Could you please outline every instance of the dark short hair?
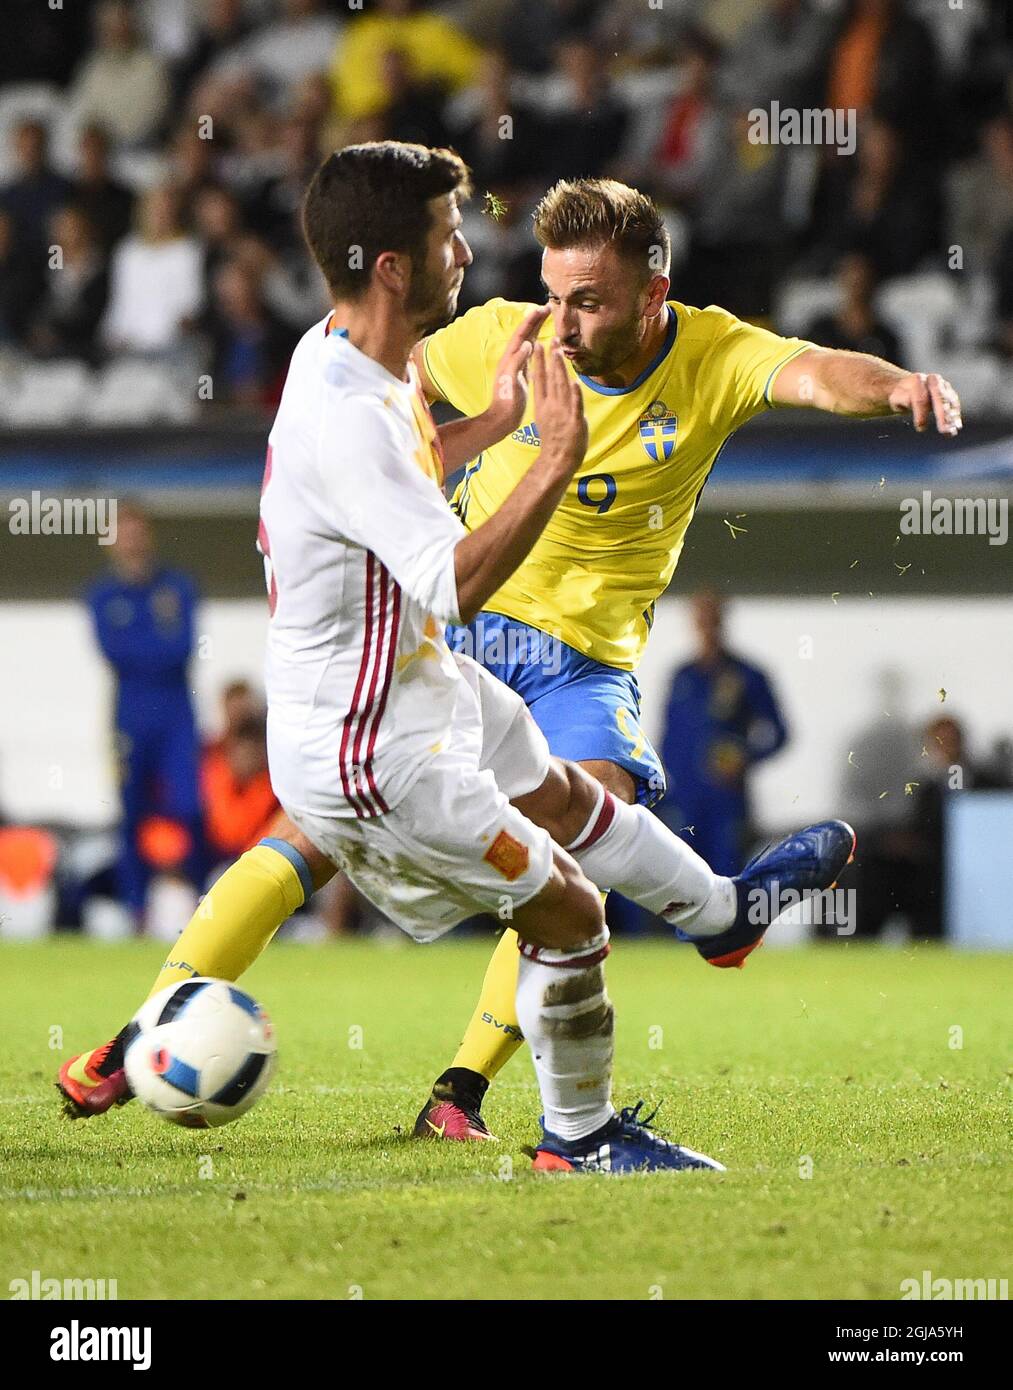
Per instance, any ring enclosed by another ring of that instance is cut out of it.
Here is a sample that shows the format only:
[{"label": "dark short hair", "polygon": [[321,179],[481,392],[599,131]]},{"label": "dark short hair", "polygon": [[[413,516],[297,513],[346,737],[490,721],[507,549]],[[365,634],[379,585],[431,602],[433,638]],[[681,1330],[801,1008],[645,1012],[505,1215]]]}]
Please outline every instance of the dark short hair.
[{"label": "dark short hair", "polygon": [[613,179],[583,178],[558,181],[542,198],[534,213],[534,235],[541,247],[557,250],[613,244],[619,253],[642,269],[647,279],[670,264],[670,236],[658,207],[646,194]]},{"label": "dark short hair", "polygon": [[[367,291],[376,259],[385,252],[394,251],[410,255],[415,263],[423,261],[430,224],[429,200],[455,191],[465,198],[470,192],[469,170],[460,157],[451,150],[395,141],[378,141],[345,147],[329,155],[318,168],[306,192],[303,209],[303,225],[307,243],[332,293],[339,299],[355,299]],[[361,251],[361,256],[352,256],[353,248]]]}]

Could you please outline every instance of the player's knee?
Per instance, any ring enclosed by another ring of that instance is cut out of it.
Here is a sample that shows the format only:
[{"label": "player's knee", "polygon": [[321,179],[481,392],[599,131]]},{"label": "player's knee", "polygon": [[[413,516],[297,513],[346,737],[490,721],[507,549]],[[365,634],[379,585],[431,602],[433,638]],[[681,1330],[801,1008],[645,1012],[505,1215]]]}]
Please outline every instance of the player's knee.
[{"label": "player's knee", "polygon": [[335,864],[320,852],[312,842],[300,831],[295,828],[293,837],[290,842],[303,858],[309,869],[314,889],[320,889],[333,878],[337,871]]},{"label": "player's knee", "polygon": [[546,798],[551,814],[546,827],[557,842],[565,845],[574,841],[584,828],[593,812],[600,796],[600,789],[594,778],[578,764],[565,759],[554,759],[551,773],[544,786],[552,786],[551,802]]},{"label": "player's knee", "polygon": [[590,880],[574,865],[576,872],[567,875],[566,888],[560,908],[560,946],[565,949],[581,946],[600,937],[605,927],[604,908],[600,893]]},{"label": "player's knee", "polygon": [[550,949],[572,951],[600,938],[604,931],[604,910],[600,894],[582,872],[577,862],[557,848],[550,877],[542,892],[516,912],[514,924],[519,935],[534,944]]}]

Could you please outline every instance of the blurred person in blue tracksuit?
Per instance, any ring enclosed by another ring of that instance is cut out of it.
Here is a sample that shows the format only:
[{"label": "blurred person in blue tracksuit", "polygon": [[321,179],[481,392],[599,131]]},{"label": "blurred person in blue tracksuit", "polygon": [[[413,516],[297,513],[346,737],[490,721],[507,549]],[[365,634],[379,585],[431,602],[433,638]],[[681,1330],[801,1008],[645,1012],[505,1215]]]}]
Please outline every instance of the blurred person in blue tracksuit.
[{"label": "blurred person in blue tracksuit", "polygon": [[141,919],[153,862],[200,884],[203,866],[198,740],[188,670],[193,650],[197,589],[190,576],[159,563],[149,521],[139,506],[121,502],[118,508],[116,541],[111,550],[110,572],[91,586],[86,595],[98,645],[117,679],[114,725],[122,804],[121,849],[116,872],[121,901]]},{"label": "blurred person in blue tracksuit", "polygon": [[666,797],[657,810],[662,819],[698,851],[716,873],[732,876],[742,868],[750,831],[749,773],[757,763],[781,750],[788,738],[785,721],[766,673],[730,652],[724,642],[722,601],[713,593],[701,592],[692,599],[692,616],[698,642],[697,656],[674,673],[668,700],[661,754],[668,782]]}]

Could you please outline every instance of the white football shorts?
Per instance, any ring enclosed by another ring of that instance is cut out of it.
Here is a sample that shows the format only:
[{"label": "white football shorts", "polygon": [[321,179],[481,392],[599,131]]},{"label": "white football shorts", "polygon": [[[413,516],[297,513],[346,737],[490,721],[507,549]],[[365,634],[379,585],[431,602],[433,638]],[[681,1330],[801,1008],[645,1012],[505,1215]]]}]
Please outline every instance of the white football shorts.
[{"label": "white football shorts", "polygon": [[509,923],[513,911],[538,894],[550,878],[553,858],[552,838],[508,803],[540,786],[548,773],[550,754],[546,740],[521,698],[469,657],[457,655],[461,673],[454,719],[446,747],[430,760],[399,803],[383,816],[366,819],[321,816],[285,806],[286,813],[321,853],[345,871],[362,894],[417,941],[433,941],[465,918],[484,912]]}]

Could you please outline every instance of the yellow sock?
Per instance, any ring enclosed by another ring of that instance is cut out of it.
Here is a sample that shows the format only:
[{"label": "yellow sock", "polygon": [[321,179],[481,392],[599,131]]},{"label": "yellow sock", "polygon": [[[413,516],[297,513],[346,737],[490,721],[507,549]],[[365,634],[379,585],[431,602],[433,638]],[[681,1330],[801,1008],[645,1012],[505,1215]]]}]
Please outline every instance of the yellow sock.
[{"label": "yellow sock", "polygon": [[266,839],[240,857],[211,887],[168,955],[148,997],[174,983],[197,976],[209,976],[234,981],[257,959],[278,929],[313,891],[309,870],[303,857],[284,841]]},{"label": "yellow sock", "polygon": [[479,1000],[452,1064],[453,1068],[464,1068],[478,1073],[491,1081],[522,1044],[523,1040],[517,1017],[515,1000],[519,965],[519,956],[516,933],[510,928],[502,933],[486,971]]}]

